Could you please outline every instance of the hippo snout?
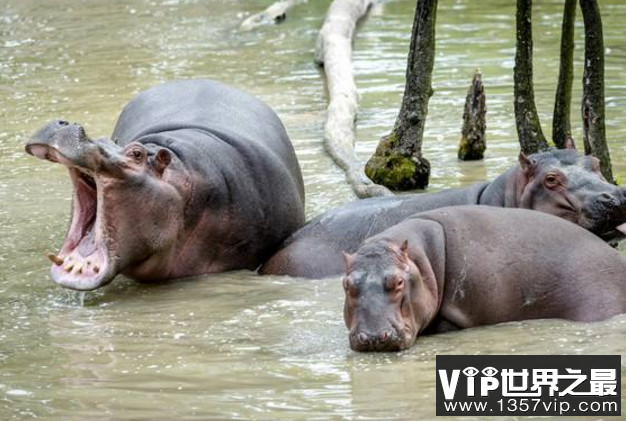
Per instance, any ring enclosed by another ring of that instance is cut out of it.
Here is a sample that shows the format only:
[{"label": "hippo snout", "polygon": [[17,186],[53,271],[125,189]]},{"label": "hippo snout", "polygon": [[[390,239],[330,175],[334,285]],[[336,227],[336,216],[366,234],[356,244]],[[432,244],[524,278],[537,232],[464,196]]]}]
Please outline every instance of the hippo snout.
[{"label": "hippo snout", "polygon": [[622,188],[615,188],[615,190],[611,192],[604,192],[597,195],[594,199],[596,213],[604,218],[608,221],[612,221],[614,225],[626,222],[626,189]]},{"label": "hippo snout", "polygon": [[583,207],[579,224],[607,241],[622,237],[624,232],[626,220],[626,189],[614,186],[611,190],[598,193],[588,199]]},{"label": "hippo snout", "polygon": [[619,207],[626,206],[626,190],[619,188],[615,192],[611,193],[604,192],[597,196],[596,200],[603,206],[610,209]]},{"label": "hippo snout", "polygon": [[93,170],[100,169],[104,165],[111,166],[117,163],[116,155],[118,155],[121,148],[109,140],[103,139],[96,141],[90,139],[81,125],[63,120],[56,120],[47,124],[28,140],[25,146],[26,152],[38,158],[56,162],[71,167],[76,166]]},{"label": "hippo snout", "polygon": [[351,332],[349,339],[351,348],[355,351],[360,352],[396,352],[403,349],[403,338],[394,330],[390,329],[386,329],[379,332],[373,333],[362,331],[357,331]]},{"label": "hippo snout", "polygon": [[83,149],[86,142],[90,142],[83,127],[77,124],[71,124],[64,120],[56,120],[47,124],[35,134],[32,138],[27,141],[25,148],[28,153],[39,158],[51,160],[57,162],[57,153],[72,159],[76,159],[77,152]]}]

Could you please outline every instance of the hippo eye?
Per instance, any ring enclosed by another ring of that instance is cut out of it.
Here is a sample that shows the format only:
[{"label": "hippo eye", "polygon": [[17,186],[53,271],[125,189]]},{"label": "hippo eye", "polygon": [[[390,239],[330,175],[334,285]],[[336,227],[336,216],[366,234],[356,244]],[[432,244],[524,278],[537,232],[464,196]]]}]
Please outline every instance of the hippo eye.
[{"label": "hippo eye", "polygon": [[127,155],[133,158],[137,163],[141,163],[141,162],[143,159],[144,154],[142,149],[138,148],[132,148]]},{"label": "hippo eye", "polygon": [[557,176],[553,174],[548,174],[545,180],[548,187],[554,187],[559,185],[559,180]]}]

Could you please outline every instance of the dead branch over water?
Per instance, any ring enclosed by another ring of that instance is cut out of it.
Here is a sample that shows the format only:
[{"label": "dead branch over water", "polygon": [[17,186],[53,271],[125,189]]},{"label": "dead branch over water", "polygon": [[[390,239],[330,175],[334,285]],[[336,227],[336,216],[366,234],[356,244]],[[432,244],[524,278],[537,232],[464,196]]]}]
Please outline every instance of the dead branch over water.
[{"label": "dead branch over water", "polygon": [[326,122],[324,128],[324,144],[327,152],[338,166],[345,171],[348,182],[358,197],[367,197],[393,194],[383,186],[375,184],[365,176],[362,167],[355,154],[354,145],[356,140],[354,129],[358,106],[358,94],[353,75],[351,59],[352,51],[352,44],[357,22],[366,15],[371,6],[376,2],[372,0],[335,0],[330,6],[318,38],[316,49],[316,63],[324,68],[329,96],[329,103]]}]

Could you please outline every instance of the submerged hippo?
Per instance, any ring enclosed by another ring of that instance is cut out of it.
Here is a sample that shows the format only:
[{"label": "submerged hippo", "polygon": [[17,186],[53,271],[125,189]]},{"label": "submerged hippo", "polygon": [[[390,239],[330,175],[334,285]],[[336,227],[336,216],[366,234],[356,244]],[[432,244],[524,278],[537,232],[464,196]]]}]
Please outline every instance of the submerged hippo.
[{"label": "submerged hippo", "polygon": [[345,254],[347,270],[343,283],[346,296],[344,312],[351,348],[357,351],[397,351],[411,347],[419,335],[511,321],[544,318],[560,318],[581,321],[599,321],[626,312],[626,258],[590,232],[552,215],[520,209],[502,209],[485,206],[462,206],[444,208],[418,214],[365,241],[354,255]]},{"label": "submerged hippo", "polygon": [[574,148],[544,152],[528,156],[520,155],[519,163],[493,181],[476,184],[466,188],[452,189],[437,193],[373,198],[353,202],[318,216],[288,238],[277,253],[262,266],[260,273],[318,278],[340,274],[344,268],[341,251],[354,252],[364,240],[400,222],[412,214],[448,206],[469,205],[489,205],[498,207],[531,209],[555,215],[575,223],[608,240],[621,235],[618,230],[626,232],[626,206],[626,190],[607,182],[600,173],[598,160],[591,156],[580,156]]},{"label": "submerged hippo", "polygon": [[49,123],[26,144],[26,151],[36,157],[66,165],[74,186],[72,219],[67,236],[58,256],[51,254],[53,281],[65,287],[78,290],[91,290],[107,284],[120,272],[136,280],[157,280],[243,268],[256,269],[283,240],[304,223],[304,190],[300,169],[291,143],[279,118],[266,104],[243,92],[216,82],[204,80],[191,80],[165,84],[141,93],[126,106],[119,118],[111,139],[90,139],[80,125],[59,121]]}]

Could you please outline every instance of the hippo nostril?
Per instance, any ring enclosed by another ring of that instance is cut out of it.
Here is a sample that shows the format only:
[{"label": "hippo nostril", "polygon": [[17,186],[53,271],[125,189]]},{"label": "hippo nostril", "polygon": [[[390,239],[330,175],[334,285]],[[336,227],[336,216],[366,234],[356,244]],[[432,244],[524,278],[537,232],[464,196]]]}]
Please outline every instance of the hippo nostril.
[{"label": "hippo nostril", "polygon": [[63,120],[59,120],[58,123],[58,125],[63,126],[68,126],[69,124],[69,122]]},{"label": "hippo nostril", "polygon": [[613,200],[613,196],[607,193],[602,193],[600,197],[601,200],[606,201],[611,201]]}]

